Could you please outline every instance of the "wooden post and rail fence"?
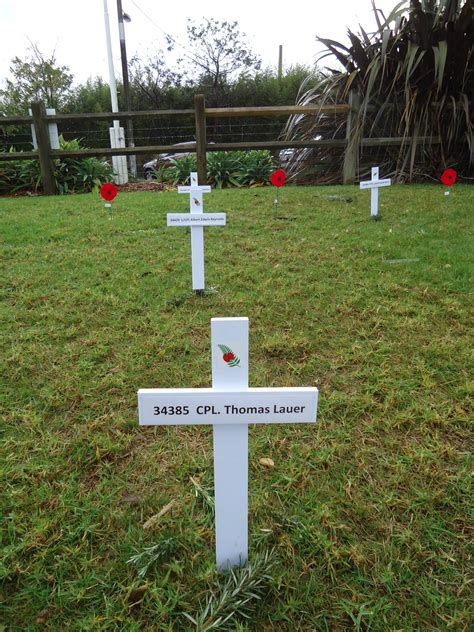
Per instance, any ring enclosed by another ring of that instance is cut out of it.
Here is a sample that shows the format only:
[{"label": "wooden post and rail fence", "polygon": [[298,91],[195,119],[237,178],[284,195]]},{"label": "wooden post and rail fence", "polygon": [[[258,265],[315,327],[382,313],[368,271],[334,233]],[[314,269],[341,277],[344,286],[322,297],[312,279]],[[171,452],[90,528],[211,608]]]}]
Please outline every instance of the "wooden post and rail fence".
[{"label": "wooden post and rail fence", "polygon": [[[401,145],[406,139],[400,138],[362,138],[357,122],[360,99],[356,93],[351,93],[349,103],[329,105],[244,107],[222,108],[206,108],[204,95],[196,95],[194,99],[194,109],[178,110],[162,110],[89,113],[59,114],[49,116],[43,103],[32,103],[32,116],[0,117],[0,126],[27,124],[33,124],[36,134],[38,151],[0,153],[0,161],[38,159],[40,164],[44,194],[51,195],[56,193],[53,161],[58,158],[77,158],[151,154],[157,154],[166,152],[181,153],[196,152],[199,183],[203,185],[206,181],[206,153],[213,151],[225,151],[259,149],[278,150],[290,148],[309,148],[321,146],[337,147],[344,151],[343,184],[353,184],[356,179],[357,166],[361,147],[372,147]],[[177,145],[159,145],[112,148],[81,149],[73,151],[52,149],[49,141],[48,123],[57,122],[114,120],[118,118],[125,120],[175,115],[195,117],[195,144]],[[304,115],[314,116],[322,113],[347,115],[346,137],[339,139],[260,141],[206,143],[206,122],[208,118],[253,117],[270,117]],[[418,142],[428,141],[432,143],[439,143],[439,138],[431,137],[426,139],[419,137]]]}]

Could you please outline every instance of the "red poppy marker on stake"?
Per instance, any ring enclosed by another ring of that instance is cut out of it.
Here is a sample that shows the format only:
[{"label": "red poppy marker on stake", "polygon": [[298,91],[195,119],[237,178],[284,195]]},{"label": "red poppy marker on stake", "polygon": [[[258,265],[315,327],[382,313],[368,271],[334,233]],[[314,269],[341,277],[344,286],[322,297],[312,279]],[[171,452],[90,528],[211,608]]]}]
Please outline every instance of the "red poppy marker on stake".
[{"label": "red poppy marker on stake", "polygon": [[447,196],[446,203],[449,199],[450,192],[450,188],[455,184],[457,178],[457,174],[455,170],[451,168],[447,168],[443,173],[440,179],[443,185],[447,187],[444,195]]},{"label": "red poppy marker on stake", "polygon": [[113,219],[112,218],[112,206],[111,202],[113,201],[117,194],[117,187],[112,183],[104,183],[100,188],[99,192],[103,199],[106,201],[105,206],[108,210],[109,214],[109,220]]},{"label": "red poppy marker on stake", "polygon": [[276,187],[276,190],[274,203],[275,209],[278,205],[278,198],[279,188],[283,186],[286,177],[286,173],[280,168],[272,174],[270,178],[271,183]]}]

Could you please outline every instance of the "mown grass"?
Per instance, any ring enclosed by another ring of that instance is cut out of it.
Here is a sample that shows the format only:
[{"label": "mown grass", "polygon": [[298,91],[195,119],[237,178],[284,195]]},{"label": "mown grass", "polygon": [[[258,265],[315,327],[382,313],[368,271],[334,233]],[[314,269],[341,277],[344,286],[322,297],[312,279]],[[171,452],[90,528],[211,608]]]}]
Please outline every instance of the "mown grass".
[{"label": "mown grass", "polygon": [[[3,415],[3,621],[6,630],[189,630],[208,597],[219,585],[214,569],[212,509],[196,496],[196,484],[212,490],[212,430],[206,427],[138,428],[135,393],[139,387],[210,386],[210,318],[216,316],[249,316],[251,386],[317,386],[321,391],[317,426],[256,426],[250,428],[250,559],[274,549],[273,580],[249,620],[236,618],[229,630],[468,630],[470,621],[468,508],[470,504],[469,382],[470,216],[474,199],[472,187],[457,186],[447,207],[440,186],[395,186],[380,192],[382,222],[369,220],[369,194],[354,187],[284,188],[275,214],[271,189],[214,192],[204,197],[206,210],[227,211],[227,227],[206,229],[206,282],[218,291],[202,298],[190,293],[190,241],[185,229],[166,228],[165,212],[188,208],[185,198],[172,192],[120,194],[110,222],[97,195],[45,198],[0,199],[3,270],[2,296],[4,380],[1,397]],[[158,544],[164,552],[143,577],[129,558]],[[147,530],[142,526],[172,500],[174,505]],[[274,460],[273,469],[258,463],[263,456]]]}]

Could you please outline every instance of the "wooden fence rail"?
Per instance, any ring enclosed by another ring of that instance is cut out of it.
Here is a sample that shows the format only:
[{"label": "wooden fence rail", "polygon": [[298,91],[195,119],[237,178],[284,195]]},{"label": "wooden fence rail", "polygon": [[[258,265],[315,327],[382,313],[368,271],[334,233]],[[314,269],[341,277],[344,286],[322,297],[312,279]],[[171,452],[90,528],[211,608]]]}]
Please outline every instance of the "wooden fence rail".
[{"label": "wooden fence rail", "polygon": [[[48,195],[56,193],[56,187],[53,173],[53,161],[55,158],[117,156],[166,153],[164,152],[183,153],[196,151],[199,183],[204,184],[206,180],[206,153],[212,151],[262,149],[276,150],[290,148],[307,148],[325,146],[345,149],[344,155],[343,184],[355,183],[357,163],[360,147],[371,147],[400,145],[407,141],[403,138],[359,138],[355,121],[359,102],[356,94],[351,94],[348,104],[297,106],[243,107],[225,108],[205,108],[204,95],[195,95],[195,109],[112,112],[46,115],[45,104],[37,103],[32,105],[33,116],[0,117],[0,126],[33,124],[36,132],[38,150],[25,152],[0,152],[0,161],[39,159],[44,193]],[[51,122],[132,119],[163,116],[185,116],[194,117],[196,143],[183,145],[157,145],[133,147],[85,149],[74,151],[51,150],[47,126]],[[303,115],[317,115],[322,113],[347,116],[346,138],[299,141],[271,141],[206,143],[206,123],[208,118],[249,117],[270,117]],[[419,138],[418,142],[440,143],[440,139],[436,137]]]}]

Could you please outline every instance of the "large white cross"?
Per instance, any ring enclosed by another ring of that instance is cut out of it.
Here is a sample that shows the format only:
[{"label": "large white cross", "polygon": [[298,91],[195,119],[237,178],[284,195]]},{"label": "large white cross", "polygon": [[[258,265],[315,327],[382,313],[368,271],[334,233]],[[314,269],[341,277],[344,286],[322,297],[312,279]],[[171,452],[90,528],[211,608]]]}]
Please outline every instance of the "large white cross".
[{"label": "large white cross", "polygon": [[378,192],[379,188],[389,186],[391,185],[391,179],[383,179],[379,180],[379,167],[372,167],[371,174],[371,181],[366,181],[360,182],[360,189],[371,189],[371,218],[377,218],[378,214],[378,203],[379,197]]},{"label": "large white cross", "polygon": [[248,423],[309,423],[316,422],[318,389],[314,387],[298,388],[248,388],[248,318],[212,318],[211,324],[212,368],[212,388],[140,389],[138,393],[139,425],[213,424],[216,552],[217,568],[221,570],[246,563],[248,554]]},{"label": "large white cross", "polygon": [[191,230],[192,274],[192,286],[194,291],[202,291],[205,287],[204,260],[204,226],[222,226],[226,224],[226,213],[203,213],[203,193],[207,193],[211,192],[211,186],[198,186],[198,180],[197,173],[193,172],[190,175],[191,186],[182,186],[178,187],[178,193],[189,193],[190,197],[190,213],[168,213],[167,218],[167,226],[189,226]]}]

